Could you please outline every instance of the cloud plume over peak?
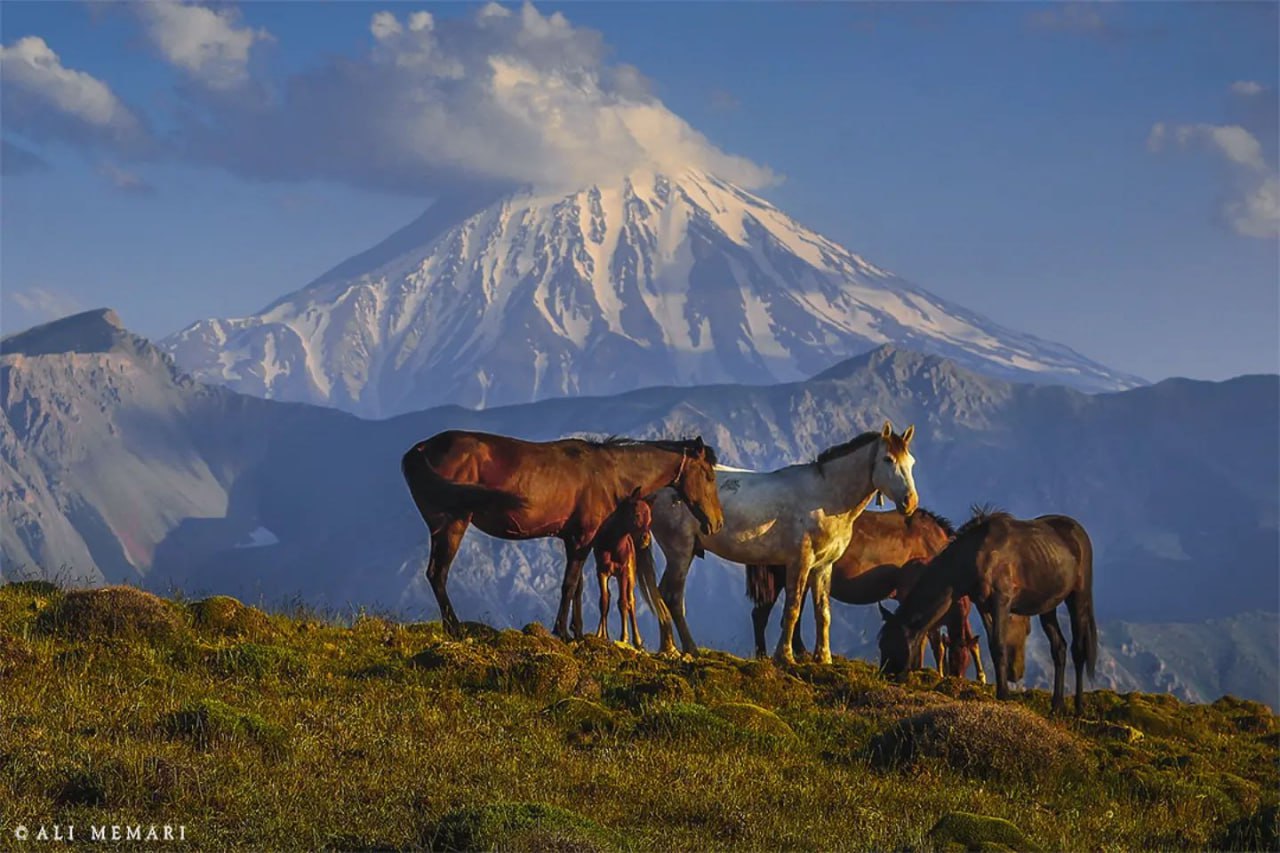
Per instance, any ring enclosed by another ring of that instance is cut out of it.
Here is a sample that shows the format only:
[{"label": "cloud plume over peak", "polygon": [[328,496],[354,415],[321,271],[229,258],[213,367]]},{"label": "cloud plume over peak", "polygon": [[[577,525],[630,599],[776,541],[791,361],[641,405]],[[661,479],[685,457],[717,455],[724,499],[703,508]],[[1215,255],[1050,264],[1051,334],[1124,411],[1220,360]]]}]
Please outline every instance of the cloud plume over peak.
[{"label": "cloud plume over peak", "polygon": [[1197,149],[1211,153],[1222,163],[1225,182],[1219,212],[1222,221],[1239,235],[1267,239],[1280,238],[1280,174],[1275,163],[1276,139],[1276,110],[1274,97],[1261,97],[1267,90],[1254,81],[1237,81],[1228,89],[1232,95],[1250,102],[1257,101],[1262,108],[1246,113],[1248,120],[1244,123],[1213,124],[1204,122],[1181,124],[1158,122],[1152,126],[1147,139],[1148,150],[1157,153],[1171,146],[1181,149]]},{"label": "cloud plume over peak", "polygon": [[771,170],[722,151],[657,99],[638,69],[606,61],[607,49],[599,33],[572,25],[561,13],[544,15],[530,4],[514,9],[492,4],[441,20],[427,12],[374,11],[369,20],[370,48],[362,57],[335,59],[281,81],[265,99],[217,97],[184,115],[178,141],[180,156],[217,165],[245,176],[270,180],[330,179],[363,186],[427,195],[471,184],[570,187],[610,181],[635,170],[703,169],[748,187],[761,187],[777,180]]},{"label": "cloud plume over peak", "polygon": [[203,84],[214,89],[230,89],[244,84],[249,79],[248,66],[251,49],[256,42],[273,40],[268,32],[239,25],[239,13],[233,8],[212,9],[193,3],[180,2],[176,0],[153,0],[132,6],[143,22],[148,36],[163,58]]}]

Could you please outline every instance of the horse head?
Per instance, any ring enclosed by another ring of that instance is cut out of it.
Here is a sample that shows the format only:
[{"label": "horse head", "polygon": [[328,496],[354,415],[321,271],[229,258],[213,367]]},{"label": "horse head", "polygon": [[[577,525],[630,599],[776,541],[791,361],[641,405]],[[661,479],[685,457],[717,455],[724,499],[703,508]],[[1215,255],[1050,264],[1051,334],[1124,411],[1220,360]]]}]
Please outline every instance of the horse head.
[{"label": "horse head", "polygon": [[909,426],[902,434],[895,434],[890,422],[886,421],[880,435],[880,448],[872,472],[872,485],[880,493],[889,497],[901,513],[909,517],[917,509],[918,499],[912,471],[915,461],[909,449],[910,443],[914,435],[914,426]]},{"label": "horse head", "polygon": [[651,504],[641,496],[642,488],[637,486],[632,493],[619,505],[618,512],[623,514],[627,531],[640,548],[650,548],[651,540],[652,510]]},{"label": "horse head", "polygon": [[717,488],[715,470],[716,456],[714,450],[705,444],[700,435],[693,440],[685,443],[680,470],[672,484],[697,520],[704,535],[712,535],[720,530],[724,521]]},{"label": "horse head", "polygon": [[952,604],[952,596],[950,588],[918,589],[901,602],[896,612],[890,611],[881,603],[879,608],[883,623],[878,639],[881,656],[881,671],[889,675],[897,675],[917,666],[922,659],[923,644],[930,629],[940,621]]}]

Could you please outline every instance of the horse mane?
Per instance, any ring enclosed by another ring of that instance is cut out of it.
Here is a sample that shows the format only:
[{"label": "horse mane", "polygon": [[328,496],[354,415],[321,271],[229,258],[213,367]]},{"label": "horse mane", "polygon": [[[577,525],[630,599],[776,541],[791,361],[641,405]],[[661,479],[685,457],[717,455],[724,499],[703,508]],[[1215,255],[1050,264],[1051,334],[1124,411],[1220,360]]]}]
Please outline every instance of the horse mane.
[{"label": "horse mane", "polygon": [[948,539],[956,538],[957,532],[952,522],[947,518],[931,510],[922,507],[918,507],[915,512],[916,515],[922,515],[937,524],[944,532]]},{"label": "horse mane", "polygon": [[975,504],[970,507],[971,517],[959,529],[954,536],[958,539],[980,526],[998,519],[1010,519],[1014,517],[1008,512],[988,504]]},{"label": "horse mane", "polygon": [[[617,435],[610,435],[601,440],[582,439],[593,446],[605,448],[612,447],[644,446],[655,447],[666,451],[684,454],[697,449],[696,439],[669,439],[643,440]],[[718,464],[715,450],[710,445],[703,443],[707,461],[712,465]]]},{"label": "horse mane", "polygon": [[877,431],[869,431],[861,434],[849,441],[826,449],[820,452],[814,461],[820,472],[825,462],[848,455],[881,438],[881,433]]}]

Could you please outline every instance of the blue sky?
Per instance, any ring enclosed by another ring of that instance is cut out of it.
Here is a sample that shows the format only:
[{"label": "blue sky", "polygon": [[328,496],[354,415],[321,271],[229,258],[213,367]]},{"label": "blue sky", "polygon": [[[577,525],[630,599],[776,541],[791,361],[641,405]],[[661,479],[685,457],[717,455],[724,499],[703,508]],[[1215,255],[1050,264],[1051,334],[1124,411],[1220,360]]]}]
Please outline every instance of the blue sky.
[{"label": "blue sky", "polygon": [[[1276,370],[1280,359],[1276,91],[1279,70],[1277,4],[873,4],[581,3],[537,5],[538,48],[521,36],[487,35],[475,4],[251,3],[198,13],[157,4],[4,3],[0,8],[5,136],[0,322],[7,333],[76,307],[114,306],[133,329],[157,338],[204,317],[250,314],[417,216],[440,186],[548,175],[567,181],[613,166],[612,118],[618,102],[653,104],[661,120],[646,151],[699,158],[747,183],[802,222],[939,295],[1021,330],[1065,343],[1115,368],[1155,379],[1176,375],[1210,378]],[[557,127],[541,112],[511,131],[470,78],[494,56],[512,54],[546,70],[545,44],[561,46],[594,81],[556,105]],[[450,61],[435,78],[443,119],[408,143],[400,111],[380,111],[378,94],[403,84],[376,54],[401,64]],[[449,50],[426,55],[417,37],[435,32]]]}]

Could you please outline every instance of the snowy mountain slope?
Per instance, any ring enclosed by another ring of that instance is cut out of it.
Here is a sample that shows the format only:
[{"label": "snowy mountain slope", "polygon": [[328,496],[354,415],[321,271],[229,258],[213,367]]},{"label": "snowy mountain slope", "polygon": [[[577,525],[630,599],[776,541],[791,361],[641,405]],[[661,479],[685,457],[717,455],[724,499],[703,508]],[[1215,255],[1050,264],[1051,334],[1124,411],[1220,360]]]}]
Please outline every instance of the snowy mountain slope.
[{"label": "snowy mountain slope", "polygon": [[203,320],[161,342],[181,366],[202,381],[221,383],[256,396],[329,405],[377,418],[451,402],[478,408],[581,394],[609,394],[644,386],[724,382],[763,383],[801,379],[885,341],[942,355],[989,375],[1070,385],[1087,390],[1117,389],[1140,384],[1064,347],[1007,329],[916,287],[805,228],[762,199],[704,173],[689,171],[677,177],[636,173],[614,187],[595,186],[566,196],[520,193],[493,201],[487,196],[443,200],[403,231],[249,318]]}]

